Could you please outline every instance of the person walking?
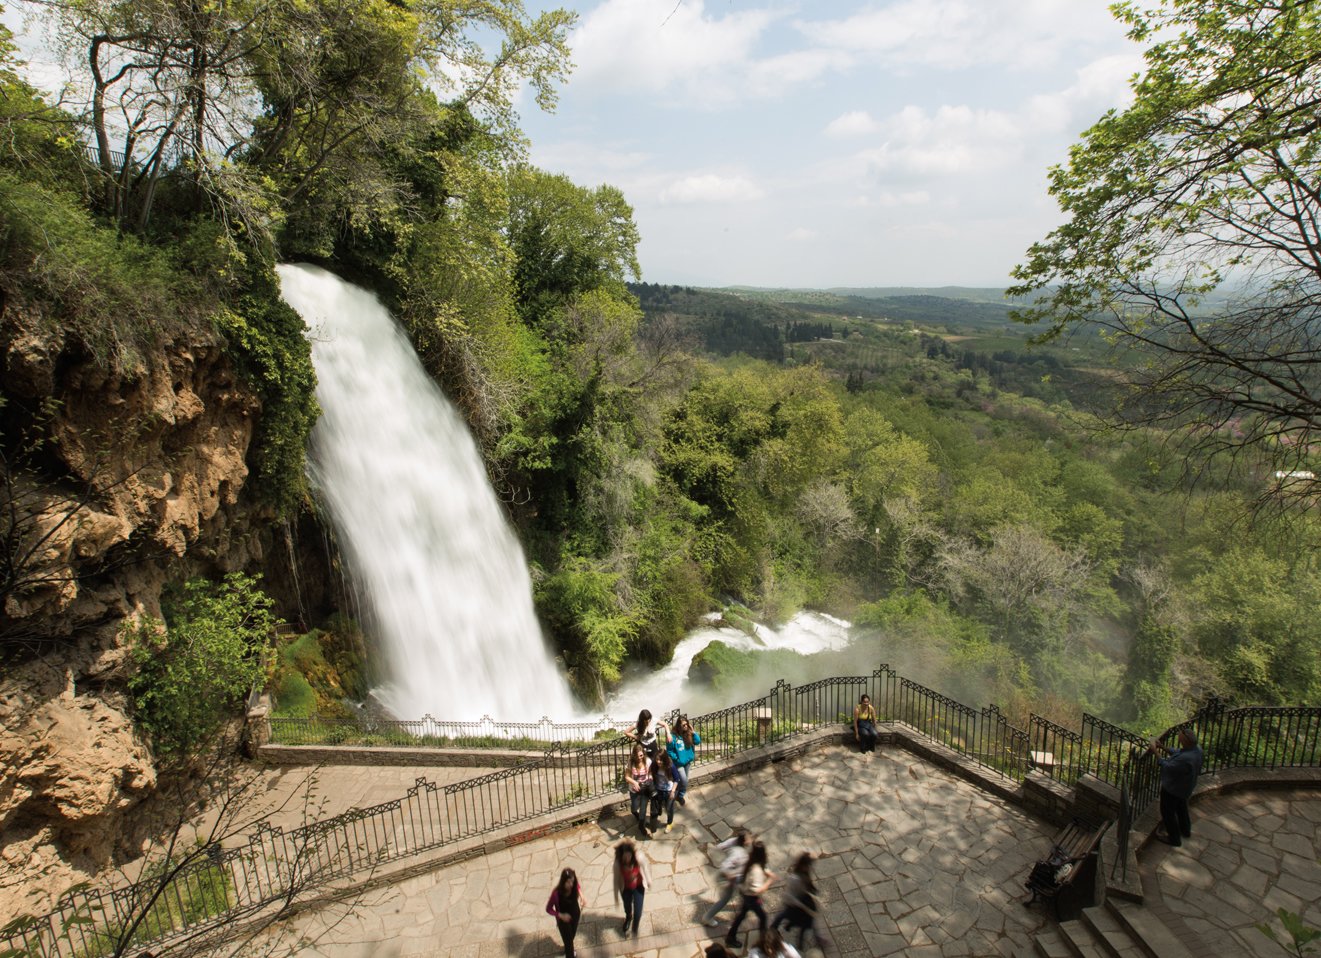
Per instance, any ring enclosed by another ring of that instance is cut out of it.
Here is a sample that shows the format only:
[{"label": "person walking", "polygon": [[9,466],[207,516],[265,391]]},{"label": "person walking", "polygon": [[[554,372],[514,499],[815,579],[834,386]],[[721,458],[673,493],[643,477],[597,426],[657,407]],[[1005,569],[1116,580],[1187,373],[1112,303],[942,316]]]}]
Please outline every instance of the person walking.
[{"label": "person walking", "polygon": [[1203,752],[1192,729],[1186,728],[1178,732],[1179,749],[1171,750],[1155,738],[1151,742],[1148,750],[1152,755],[1163,750],[1167,756],[1158,759],[1160,770],[1160,810],[1164,833],[1158,840],[1179,848],[1183,838],[1191,838],[1191,822],[1189,810],[1189,800],[1196,786],[1204,760]]},{"label": "person walking", "polygon": [[643,838],[649,838],[651,833],[647,821],[648,809],[654,789],[650,765],[642,745],[636,742],[632,747],[629,762],[623,775],[629,791],[630,801],[630,809],[638,825]]},{"label": "person walking", "polygon": [[575,958],[574,941],[586,902],[576,875],[573,869],[565,868],[562,872],[560,878],[547,903],[546,910],[555,919],[564,947],[565,958]]},{"label": "person walking", "polygon": [[800,952],[785,942],[779,932],[772,928],[762,929],[758,945],[748,950],[748,958],[801,958]]},{"label": "person walking", "polygon": [[751,842],[750,837],[746,831],[740,828],[729,838],[716,845],[718,849],[725,850],[726,854],[720,866],[721,878],[721,894],[717,901],[704,915],[702,922],[705,926],[714,927],[719,924],[717,917],[719,913],[731,899],[738,885],[749,856],[748,847]]},{"label": "person walking", "polygon": [[862,753],[874,752],[877,739],[876,722],[877,718],[875,710],[871,703],[870,696],[864,693],[854,711],[853,726],[856,740]]},{"label": "person walking", "polygon": [[686,805],[686,796],[689,786],[689,769],[695,757],[695,748],[701,741],[700,735],[694,730],[687,716],[680,717],[668,742],[667,749],[673,766],[676,789],[674,800],[681,807]]},{"label": "person walking", "polygon": [[798,929],[797,947],[802,950],[806,932],[810,930],[823,951],[828,942],[824,934],[815,925],[817,914],[816,889],[810,870],[815,857],[810,852],[805,852],[796,859],[787,876],[784,904],[771,923],[771,928],[778,931],[781,926]]},{"label": "person walking", "polygon": [[674,778],[669,751],[659,750],[649,769],[653,786],[653,794],[651,808],[652,828],[653,832],[659,825],[659,818],[662,808],[666,813],[665,833],[672,831],[674,813]]},{"label": "person walking", "polygon": [[755,840],[750,848],[748,861],[743,870],[739,887],[741,898],[739,910],[725,938],[725,943],[731,947],[738,947],[738,931],[745,917],[750,912],[757,914],[759,930],[767,930],[768,922],[762,899],[765,892],[769,889],[775,878],[775,874],[767,869],[767,850],[761,840]]},{"label": "person walking", "polygon": [[645,892],[650,886],[650,878],[647,863],[633,842],[624,839],[616,848],[613,871],[615,898],[623,901],[624,919],[620,934],[628,934],[631,925],[633,935],[637,937],[644,904]]}]

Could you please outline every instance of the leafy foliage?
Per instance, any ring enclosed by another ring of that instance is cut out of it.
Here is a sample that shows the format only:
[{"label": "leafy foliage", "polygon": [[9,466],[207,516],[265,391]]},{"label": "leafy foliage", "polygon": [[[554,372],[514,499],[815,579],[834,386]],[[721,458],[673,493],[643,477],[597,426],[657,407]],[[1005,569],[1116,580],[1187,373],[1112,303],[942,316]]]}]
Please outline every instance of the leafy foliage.
[{"label": "leafy foliage", "polygon": [[270,663],[270,640],[275,621],[271,612],[272,600],[258,589],[258,579],[240,573],[230,573],[220,584],[201,579],[189,580],[165,606],[165,623],[144,619],[126,636],[136,670],[128,684],[138,722],[162,753],[187,753],[213,734],[230,717],[252,687],[266,676]]},{"label": "leafy foliage", "polygon": [[[1272,469],[1309,471],[1320,404],[1313,370],[1321,344],[1317,341],[1321,244],[1316,233],[1321,132],[1313,119],[1321,107],[1321,13],[1314,4],[1250,0],[1168,0],[1149,11],[1127,2],[1116,8],[1135,40],[1150,44],[1131,107],[1109,113],[1085,133],[1066,165],[1052,170],[1050,187],[1068,220],[1031,248],[1016,272],[1016,295],[1040,294],[1019,317],[1048,325],[1047,337],[1078,327],[1098,328],[1118,350],[1116,370],[1126,387],[1108,418],[1125,425],[1157,425],[1194,457],[1189,475],[1220,452],[1232,453],[1209,471],[1216,476],[1235,463],[1250,474],[1264,458]],[[1304,500],[1314,491],[1304,482],[1295,491]]]}]

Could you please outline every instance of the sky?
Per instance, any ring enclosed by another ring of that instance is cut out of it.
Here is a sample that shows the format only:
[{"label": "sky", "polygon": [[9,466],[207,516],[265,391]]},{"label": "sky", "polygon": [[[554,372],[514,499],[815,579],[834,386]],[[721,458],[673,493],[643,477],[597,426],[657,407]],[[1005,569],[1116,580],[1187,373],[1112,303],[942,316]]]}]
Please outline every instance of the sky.
[{"label": "sky", "polygon": [[[552,114],[541,112],[525,89],[517,104],[533,164],[591,188],[606,182],[621,189],[636,212],[642,280],[667,284],[771,287],[962,286],[1004,287],[1029,246],[1062,220],[1046,188],[1049,167],[1067,160],[1069,146],[1109,108],[1124,106],[1142,55],[1101,0],[870,0],[524,0],[530,12],[566,5],[579,15],[569,40],[575,67]],[[38,86],[59,88],[59,70],[44,62],[14,9],[3,17],[19,34]]]},{"label": "sky", "polygon": [[569,40],[575,67],[553,114],[542,114],[529,99],[519,105],[533,164],[587,186],[609,183],[622,189],[636,212],[643,280],[667,284],[782,287],[1008,285],[1010,269],[1062,219],[1047,189],[1048,168],[1067,159],[1069,146],[1108,109],[1128,103],[1129,79],[1141,66],[1141,52],[1108,11],[1108,0],[819,0],[781,3],[738,0],[591,0],[565,4],[580,16]]}]

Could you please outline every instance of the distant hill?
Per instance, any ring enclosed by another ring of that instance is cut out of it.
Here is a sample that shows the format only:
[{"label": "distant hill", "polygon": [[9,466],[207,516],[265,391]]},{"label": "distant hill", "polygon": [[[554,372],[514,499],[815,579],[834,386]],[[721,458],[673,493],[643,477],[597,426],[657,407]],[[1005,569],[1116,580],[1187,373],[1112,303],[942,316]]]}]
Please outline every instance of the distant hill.
[{"label": "distant hill", "polygon": [[883,326],[907,324],[937,332],[956,334],[1001,334],[1011,329],[1013,338],[1022,339],[1026,334],[1009,319],[1009,306],[998,291],[944,288],[965,294],[961,297],[940,295],[925,291],[882,296],[860,296],[825,290],[762,290],[745,287],[714,289],[642,283],[629,285],[649,317],[664,313],[678,317],[684,326],[700,335],[706,349],[721,356],[736,352],[773,361],[782,361],[786,344],[818,336],[829,337],[861,322]]},{"label": "distant hill", "polygon": [[943,287],[928,289],[912,287],[872,288],[855,290],[767,289],[748,287],[727,287],[718,289],[704,289],[699,292],[711,297],[725,296],[744,301],[792,307],[821,316],[891,322],[911,322],[917,325],[949,327],[952,332],[984,331],[1009,324],[1012,305],[1004,299],[1004,290],[960,287]]},{"label": "distant hill", "polygon": [[1004,289],[954,286],[928,287],[834,287],[818,289],[812,288],[777,288],[742,286],[708,288],[715,292],[725,292],[737,295],[756,295],[782,302],[808,302],[855,298],[876,299],[899,297],[925,296],[973,302],[1002,304],[1006,302]]}]

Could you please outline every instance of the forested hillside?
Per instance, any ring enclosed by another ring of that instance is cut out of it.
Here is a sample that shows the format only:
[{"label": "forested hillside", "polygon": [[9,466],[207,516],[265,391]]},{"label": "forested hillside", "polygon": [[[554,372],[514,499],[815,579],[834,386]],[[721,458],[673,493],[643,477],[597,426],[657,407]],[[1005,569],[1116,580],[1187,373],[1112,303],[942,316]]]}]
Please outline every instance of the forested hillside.
[{"label": "forested hillside", "polygon": [[[640,283],[637,231],[627,199],[611,185],[587,187],[526,165],[510,97],[521,81],[548,107],[568,68],[563,11],[530,17],[512,0],[414,9],[369,5],[348,19],[338,7],[261,8],[268,21],[243,44],[222,12],[182,23],[173,4],[51,4],[76,63],[96,67],[78,78],[88,109],[65,111],[25,81],[11,44],[0,45],[5,162],[0,173],[0,268],[5,318],[61,356],[92,356],[129,376],[147,353],[202,330],[218,339],[241,381],[259,398],[243,500],[284,519],[316,518],[302,475],[303,444],[316,415],[306,343],[298,321],[276,296],[272,267],[277,260],[316,260],[376,290],[403,320],[426,365],[467,415],[530,555],[539,610],[580,693],[600,697],[630,658],[658,664],[698,616],[734,598],[774,621],[806,606],[838,612],[877,629],[891,652],[930,682],[982,701],[1076,704],[1124,721],[1157,726],[1211,692],[1244,701],[1292,701],[1316,697],[1321,634],[1312,612],[1320,583],[1313,566],[1314,517],[1296,499],[1276,509],[1266,460],[1208,458],[1192,488],[1168,442],[1184,425],[1176,420],[1107,429],[1118,367],[1088,331],[1035,348],[993,294],[880,290],[718,292]],[[42,416],[43,397],[7,389],[3,433],[9,490],[71,483],[94,500],[96,482],[71,470]],[[30,636],[43,583],[36,552],[10,549],[4,624],[10,636]],[[201,560],[169,567],[174,585],[229,570]],[[468,38],[483,31],[502,36],[503,53],[491,61]],[[200,61],[177,57],[180,32],[211,53]],[[39,508],[11,527],[11,544],[39,525]],[[73,557],[73,583],[103,569]],[[143,97],[169,76],[173,99]],[[130,629],[115,641],[147,641]]]}]

